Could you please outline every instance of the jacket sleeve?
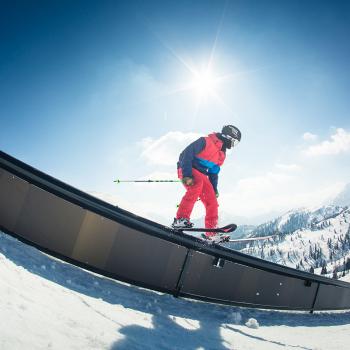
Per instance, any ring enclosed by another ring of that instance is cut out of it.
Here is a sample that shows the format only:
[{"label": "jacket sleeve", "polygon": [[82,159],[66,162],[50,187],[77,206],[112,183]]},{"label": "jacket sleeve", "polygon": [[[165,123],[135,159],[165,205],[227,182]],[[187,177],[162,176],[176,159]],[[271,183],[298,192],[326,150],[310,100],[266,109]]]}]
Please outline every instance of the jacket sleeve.
[{"label": "jacket sleeve", "polygon": [[215,192],[216,193],[218,192],[217,188],[218,184],[218,175],[217,173],[213,174],[215,173],[210,173],[209,174],[208,173],[209,179],[212,185]]},{"label": "jacket sleeve", "polygon": [[192,169],[193,161],[198,153],[200,153],[205,147],[205,138],[201,137],[186,147],[184,151],[181,153],[180,158],[179,165],[182,170],[183,177],[192,177]]}]

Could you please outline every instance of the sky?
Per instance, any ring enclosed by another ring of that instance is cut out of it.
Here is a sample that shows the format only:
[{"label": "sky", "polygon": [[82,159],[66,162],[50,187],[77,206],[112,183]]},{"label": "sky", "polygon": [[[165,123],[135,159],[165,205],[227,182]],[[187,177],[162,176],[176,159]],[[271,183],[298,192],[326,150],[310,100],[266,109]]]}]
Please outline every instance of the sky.
[{"label": "sky", "polygon": [[[349,107],[350,73],[350,3],[345,1],[75,1],[2,1],[0,5],[0,149],[63,181],[133,212],[164,224],[171,223],[184,190],[180,184],[115,184],[112,180],[157,179],[176,179],[176,163],[179,154],[185,146],[200,136],[220,131],[223,125],[233,124],[242,131],[242,141],[228,156],[219,177],[221,223],[259,223],[264,219],[294,208],[324,204],[349,181],[350,129]],[[203,207],[198,202],[192,218],[203,216]]]}]

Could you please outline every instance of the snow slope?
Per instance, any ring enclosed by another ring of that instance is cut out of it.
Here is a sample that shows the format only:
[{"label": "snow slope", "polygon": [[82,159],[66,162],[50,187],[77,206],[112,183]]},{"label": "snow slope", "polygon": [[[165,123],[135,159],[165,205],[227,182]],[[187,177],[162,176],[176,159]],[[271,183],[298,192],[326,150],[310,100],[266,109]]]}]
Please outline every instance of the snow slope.
[{"label": "snow slope", "polygon": [[316,350],[347,349],[350,341],[350,311],[332,313],[328,312],[316,313],[268,311],[216,305],[189,300],[177,299],[171,296],[135,287],[100,276],[53,258],[0,232],[0,349],[140,349],[233,349],[237,350],[254,349],[297,349]]}]

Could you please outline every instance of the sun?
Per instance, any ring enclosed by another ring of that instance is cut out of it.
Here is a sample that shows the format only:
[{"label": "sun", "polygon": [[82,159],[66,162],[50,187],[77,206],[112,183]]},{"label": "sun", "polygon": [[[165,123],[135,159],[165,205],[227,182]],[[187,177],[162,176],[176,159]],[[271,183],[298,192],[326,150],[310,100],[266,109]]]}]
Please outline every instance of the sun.
[{"label": "sun", "polygon": [[193,76],[193,78],[190,84],[190,90],[193,90],[197,95],[200,98],[215,94],[217,86],[217,79],[213,73],[210,69],[206,69],[204,70],[196,70],[192,72]]}]

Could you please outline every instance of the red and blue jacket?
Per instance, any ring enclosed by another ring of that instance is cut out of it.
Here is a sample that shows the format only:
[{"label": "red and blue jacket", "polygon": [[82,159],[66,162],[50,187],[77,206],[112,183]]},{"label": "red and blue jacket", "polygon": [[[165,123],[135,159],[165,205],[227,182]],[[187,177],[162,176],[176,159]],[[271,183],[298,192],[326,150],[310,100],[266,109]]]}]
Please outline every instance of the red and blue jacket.
[{"label": "red and blue jacket", "polygon": [[201,137],[186,147],[184,151],[180,155],[178,165],[182,172],[182,177],[192,177],[192,168],[196,169],[209,177],[211,183],[216,193],[217,192],[218,178],[218,174],[220,171],[220,166],[223,164],[226,157],[226,148],[222,140],[219,139],[216,132],[205,137]]}]

